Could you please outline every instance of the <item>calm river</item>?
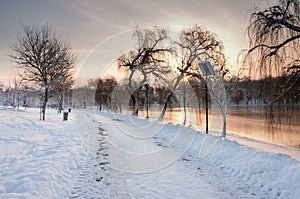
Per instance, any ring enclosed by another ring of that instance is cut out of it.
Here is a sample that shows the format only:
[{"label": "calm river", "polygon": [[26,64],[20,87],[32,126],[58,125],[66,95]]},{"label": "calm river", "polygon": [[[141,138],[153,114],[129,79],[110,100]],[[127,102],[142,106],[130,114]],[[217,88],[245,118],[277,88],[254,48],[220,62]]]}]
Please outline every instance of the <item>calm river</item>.
[{"label": "calm river", "polygon": [[[275,117],[273,120],[267,119],[265,110],[260,108],[245,108],[227,107],[227,133],[230,133],[263,141],[280,145],[295,147],[300,148],[300,110],[295,110],[287,116],[287,114],[282,113],[280,117]],[[197,109],[187,109],[186,120],[186,125],[191,126],[201,131],[205,132],[205,109],[201,110],[201,114]],[[209,131],[218,132],[222,132],[222,117],[219,110],[216,108],[209,109]],[[183,124],[184,112],[182,108],[174,108],[168,110],[164,118],[164,122],[171,122],[177,124]],[[150,110],[149,114],[150,118],[157,119],[161,111]],[[140,117],[146,117],[146,112],[141,110],[139,113]]]}]

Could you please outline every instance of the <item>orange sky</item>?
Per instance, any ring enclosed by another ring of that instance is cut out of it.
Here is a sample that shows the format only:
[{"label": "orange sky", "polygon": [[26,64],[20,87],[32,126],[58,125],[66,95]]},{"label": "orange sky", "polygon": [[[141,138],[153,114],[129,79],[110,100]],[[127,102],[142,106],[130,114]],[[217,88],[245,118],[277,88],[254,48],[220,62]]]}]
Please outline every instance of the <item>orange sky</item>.
[{"label": "orange sky", "polygon": [[[143,27],[159,26],[168,27],[174,30],[179,30],[194,24],[200,25],[217,34],[219,39],[224,41],[225,51],[230,61],[230,65],[237,68],[236,58],[240,50],[247,47],[246,33],[245,33],[251,10],[255,6],[260,6],[260,0],[184,0],[166,0],[162,1],[156,0],[149,1],[141,0],[119,0],[109,1],[101,0],[97,1],[65,0],[50,0],[46,1],[30,0],[23,1],[13,0],[2,0],[0,4],[0,82],[11,80],[17,72],[13,63],[9,61],[7,56],[10,52],[9,46],[15,42],[17,34],[22,31],[22,25],[39,25],[48,23],[52,28],[60,36],[69,42],[78,57],[78,66],[82,66],[86,60],[88,54],[100,44],[109,40],[114,49],[124,49],[124,47],[120,47],[120,41],[113,42],[113,37],[129,30],[136,25]],[[104,65],[99,64],[100,70],[104,70]]]}]

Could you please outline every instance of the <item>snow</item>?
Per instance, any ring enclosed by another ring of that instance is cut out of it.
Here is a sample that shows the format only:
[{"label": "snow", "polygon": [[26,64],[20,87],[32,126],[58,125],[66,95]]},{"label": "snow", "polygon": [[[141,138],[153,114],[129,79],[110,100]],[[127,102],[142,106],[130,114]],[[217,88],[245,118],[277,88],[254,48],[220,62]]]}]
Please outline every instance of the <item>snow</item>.
[{"label": "snow", "polygon": [[76,172],[80,167],[87,153],[81,145],[72,121],[68,122],[64,122],[52,112],[48,114],[47,121],[39,121],[38,117],[39,113],[35,110],[25,110],[3,109],[0,110],[0,166],[0,198],[56,198],[60,195],[69,195],[69,185],[76,176]]},{"label": "snow", "polygon": [[0,198],[297,198],[300,194],[300,173],[299,150],[286,147],[272,145],[240,137],[230,134],[226,140],[214,135],[205,135],[191,128],[169,123],[165,124],[135,117],[109,113],[101,113],[91,110],[72,110],[67,121],[62,121],[62,115],[58,115],[55,110],[48,110],[45,121],[39,121],[37,109],[21,110],[10,109],[1,107],[0,115]]}]

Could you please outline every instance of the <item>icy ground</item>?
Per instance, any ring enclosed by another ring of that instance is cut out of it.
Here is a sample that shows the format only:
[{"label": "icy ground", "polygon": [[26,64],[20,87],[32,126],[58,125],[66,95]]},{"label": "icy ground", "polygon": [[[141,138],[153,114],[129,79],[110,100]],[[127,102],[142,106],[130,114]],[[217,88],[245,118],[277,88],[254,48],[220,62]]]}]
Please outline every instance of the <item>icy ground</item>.
[{"label": "icy ground", "polygon": [[[108,113],[97,113],[85,110],[76,110],[71,113],[68,121],[62,121],[62,116],[51,110],[48,111],[46,121],[39,121],[37,110],[19,110],[0,108],[0,198],[223,198],[300,198],[300,173],[299,150],[275,146],[231,135],[228,139],[223,140],[216,136],[204,135],[189,128],[183,128],[179,125],[165,124],[143,120],[128,116],[116,115]],[[292,154],[293,158],[287,155],[269,152],[271,151]],[[256,147],[256,149],[240,144],[234,140]]]}]

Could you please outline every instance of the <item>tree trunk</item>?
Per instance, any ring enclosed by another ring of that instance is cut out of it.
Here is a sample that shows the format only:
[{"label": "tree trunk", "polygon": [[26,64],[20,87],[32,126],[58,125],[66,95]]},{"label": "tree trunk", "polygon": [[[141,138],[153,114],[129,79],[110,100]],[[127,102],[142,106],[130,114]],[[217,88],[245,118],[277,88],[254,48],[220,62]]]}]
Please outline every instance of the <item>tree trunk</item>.
[{"label": "tree trunk", "polygon": [[[169,93],[171,94],[169,94],[167,99],[164,105],[164,107],[160,115],[159,120],[160,121],[162,121],[164,117],[168,104],[169,101],[172,95],[172,92]],[[177,79],[172,89],[173,90],[175,90],[179,84],[179,83],[182,79],[183,78],[183,74],[181,74]]]},{"label": "tree trunk", "polygon": [[148,92],[149,88],[147,86],[146,89],[146,118],[149,118],[149,97]]},{"label": "tree trunk", "polygon": [[102,102],[103,100],[101,95],[99,98],[99,111],[102,111]]},{"label": "tree trunk", "polygon": [[63,106],[62,108],[63,104],[62,106],[63,102],[63,92],[61,92],[60,101],[59,102],[58,109],[58,113],[61,114],[61,113]]},{"label": "tree trunk", "polygon": [[201,123],[201,103],[199,99],[198,106],[198,110],[199,114],[198,112],[199,117],[199,121],[198,121],[200,125]]},{"label": "tree trunk", "polygon": [[132,115],[138,116],[138,102],[133,93],[131,96],[131,97],[133,104],[133,108]]},{"label": "tree trunk", "polygon": [[27,105],[27,101],[26,103],[27,99],[27,93],[26,93],[23,99],[23,105],[26,111]]},{"label": "tree trunk", "polygon": [[165,102],[163,109],[159,118],[159,121],[162,121],[164,117],[166,110],[168,106],[168,102],[169,102],[172,95],[172,92],[170,92],[168,96],[166,101]]},{"label": "tree trunk", "polygon": [[107,110],[110,111],[111,107],[111,98],[109,97],[107,97]]},{"label": "tree trunk", "polygon": [[184,112],[184,119],[183,124],[185,127],[186,123],[186,94],[185,83],[183,86],[183,98]]},{"label": "tree trunk", "polygon": [[223,120],[223,128],[222,135],[221,135],[224,139],[226,136],[226,132],[227,134],[226,130],[227,126],[226,128],[227,125],[226,116],[225,108],[224,107],[222,108],[221,109]]},{"label": "tree trunk", "polygon": [[42,120],[45,120],[45,115],[46,109],[48,98],[48,88],[45,88],[44,99],[43,98],[42,111]]},{"label": "tree trunk", "polygon": [[20,94],[21,93],[17,92],[17,109],[19,109],[20,103]]}]

